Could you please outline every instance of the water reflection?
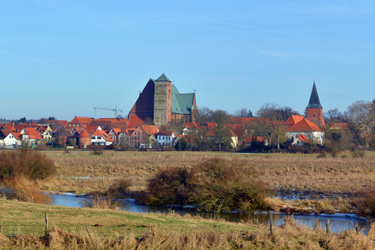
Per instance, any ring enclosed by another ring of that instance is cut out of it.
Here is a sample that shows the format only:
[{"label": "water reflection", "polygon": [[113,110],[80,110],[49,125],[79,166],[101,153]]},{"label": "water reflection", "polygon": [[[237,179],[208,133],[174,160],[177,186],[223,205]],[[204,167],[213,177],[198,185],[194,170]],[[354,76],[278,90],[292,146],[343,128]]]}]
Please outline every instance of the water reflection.
[{"label": "water reflection", "polygon": [[[265,223],[269,224],[269,216],[266,212],[244,213],[231,213],[221,214],[198,212],[192,209],[174,208],[172,210],[168,208],[158,207],[151,207],[134,203],[134,200],[126,200],[121,204],[120,209],[126,211],[138,213],[168,213],[172,212],[182,215],[189,214],[193,216],[199,216],[205,218],[216,219],[223,219],[227,221],[238,222],[245,222],[251,220],[261,223]],[[345,230],[352,229],[358,224],[359,230],[366,234],[368,231],[371,223],[368,221],[359,219],[348,215],[346,218],[344,215],[340,216],[304,215],[293,215],[294,219],[298,225],[309,227],[315,227],[317,222],[318,222],[320,228],[324,230],[329,220],[330,232],[340,232]],[[73,207],[81,207],[93,198],[90,197],[78,196],[70,194],[60,195],[52,194],[51,196],[53,200],[51,204]],[[285,217],[291,217],[290,215],[278,214],[273,214],[273,224],[279,226],[283,224]]]}]

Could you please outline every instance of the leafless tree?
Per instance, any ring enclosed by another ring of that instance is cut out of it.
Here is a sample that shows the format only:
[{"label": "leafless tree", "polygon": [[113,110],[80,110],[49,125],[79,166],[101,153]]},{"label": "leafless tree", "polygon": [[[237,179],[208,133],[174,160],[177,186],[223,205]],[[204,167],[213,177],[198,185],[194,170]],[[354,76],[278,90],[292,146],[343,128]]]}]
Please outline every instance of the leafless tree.
[{"label": "leafless tree", "polygon": [[351,126],[358,135],[363,138],[364,142],[365,149],[368,147],[370,139],[374,135],[375,125],[375,103],[370,102],[366,101],[357,101],[348,107],[347,114]]}]

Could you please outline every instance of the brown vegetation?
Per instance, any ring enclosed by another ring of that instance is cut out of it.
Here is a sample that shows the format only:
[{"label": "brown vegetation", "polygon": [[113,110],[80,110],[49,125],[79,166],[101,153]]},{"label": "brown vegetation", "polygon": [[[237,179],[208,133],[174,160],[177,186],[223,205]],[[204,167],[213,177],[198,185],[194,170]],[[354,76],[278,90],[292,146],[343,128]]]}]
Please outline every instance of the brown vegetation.
[{"label": "brown vegetation", "polygon": [[188,233],[172,232],[166,232],[151,225],[151,230],[140,237],[136,237],[131,233],[125,233],[123,237],[109,238],[102,238],[91,233],[70,233],[55,227],[45,236],[40,237],[24,235],[20,234],[16,236],[8,238],[4,235],[0,235],[0,247],[5,248],[30,249],[130,249],[177,249],[181,250],[210,249],[307,249],[312,250],[324,249],[337,250],[341,249],[354,250],[364,250],[373,248],[374,227],[372,228],[367,236],[353,231],[345,231],[339,234],[332,233],[326,234],[323,230],[317,229],[309,229],[298,226],[291,218],[287,218],[283,226],[274,228],[274,233],[271,235],[266,225],[254,224],[250,225],[256,230],[223,234],[214,230],[210,231],[197,231]]},{"label": "brown vegetation", "polygon": [[45,195],[39,190],[39,186],[37,184],[34,180],[30,180],[28,177],[22,176],[19,176],[15,177],[4,179],[2,183],[6,186],[10,187],[15,192],[7,195],[11,198],[14,198],[20,201],[24,201],[38,203],[42,203],[46,204],[50,202],[51,200],[50,196],[46,195]]},{"label": "brown vegetation", "polygon": [[52,175],[56,172],[56,168],[54,162],[44,154],[37,151],[32,150],[25,148],[21,150],[17,151],[4,151],[0,152],[0,179],[13,178],[19,176],[25,176],[31,179],[45,179]]},{"label": "brown vegetation", "polygon": [[209,159],[190,168],[180,167],[161,169],[154,177],[149,180],[146,193],[146,203],[159,206],[176,204],[185,205],[198,205],[199,209],[218,212],[234,210],[234,209],[245,210],[261,209],[265,207],[264,198],[268,195],[262,183],[254,179],[254,169],[245,166],[243,161],[235,160],[230,161],[220,158]]}]

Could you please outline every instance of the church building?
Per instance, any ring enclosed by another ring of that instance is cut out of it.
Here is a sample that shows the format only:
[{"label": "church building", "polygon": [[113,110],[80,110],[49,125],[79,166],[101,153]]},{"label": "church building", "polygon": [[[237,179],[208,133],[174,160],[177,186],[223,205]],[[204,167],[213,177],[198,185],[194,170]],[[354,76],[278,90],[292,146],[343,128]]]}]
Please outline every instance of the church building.
[{"label": "church building", "polygon": [[291,115],[285,123],[287,127],[287,131],[286,136],[293,140],[293,145],[297,145],[308,144],[314,143],[322,145],[324,144],[324,138],[325,134],[324,132],[326,125],[323,116],[322,106],[320,102],[316,86],[314,82],[309,102],[306,108],[306,117],[297,115]]},{"label": "church building", "polygon": [[160,77],[155,80],[154,79],[150,79],[143,90],[140,94],[136,102],[129,113],[129,121],[135,116],[143,121],[152,121],[158,127],[169,124],[173,124],[181,122],[195,122],[196,104],[196,93],[179,93],[176,87],[167,76],[163,73]]}]

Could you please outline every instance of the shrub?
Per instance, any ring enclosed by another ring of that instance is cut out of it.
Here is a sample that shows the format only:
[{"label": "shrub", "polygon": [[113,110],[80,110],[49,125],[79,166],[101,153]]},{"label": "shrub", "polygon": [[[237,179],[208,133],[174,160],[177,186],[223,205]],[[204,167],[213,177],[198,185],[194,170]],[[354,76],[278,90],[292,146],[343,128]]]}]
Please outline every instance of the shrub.
[{"label": "shrub", "polygon": [[162,169],[152,178],[148,182],[147,189],[147,193],[145,199],[146,204],[158,206],[163,205],[180,204],[185,205],[189,204],[194,201],[191,199],[196,190],[196,185],[193,181],[193,172],[189,169],[185,167],[175,167],[169,168]]},{"label": "shrub", "polygon": [[129,188],[132,184],[131,180],[126,178],[123,179],[117,180],[109,187],[109,188],[107,192],[107,197],[115,198],[119,199],[126,198],[129,192]]},{"label": "shrub", "polygon": [[201,208],[207,211],[215,211],[219,212],[224,211],[229,211],[234,209],[245,210],[250,210],[264,208],[265,206],[264,199],[267,195],[267,192],[263,184],[255,180],[255,174],[253,169],[245,166],[244,161],[228,161],[219,158],[217,159],[210,159],[196,166],[195,171],[198,173],[199,193],[197,201]]},{"label": "shrub", "polygon": [[148,183],[146,199],[146,204],[159,206],[164,205],[178,204],[185,205],[198,205],[202,210],[219,212],[228,211],[236,209],[243,210],[251,210],[265,207],[264,199],[267,195],[267,191],[261,183],[255,180],[255,175],[253,169],[245,166],[243,161],[227,161],[223,159],[210,159],[191,168],[181,167],[177,167],[160,170]]},{"label": "shrub", "polygon": [[30,149],[24,148],[22,150],[16,151],[6,151],[0,152],[0,179],[13,178],[19,176],[24,176],[34,180],[37,179],[44,179],[52,175],[56,172],[56,167],[52,159],[49,158],[45,155],[39,152]]}]

